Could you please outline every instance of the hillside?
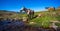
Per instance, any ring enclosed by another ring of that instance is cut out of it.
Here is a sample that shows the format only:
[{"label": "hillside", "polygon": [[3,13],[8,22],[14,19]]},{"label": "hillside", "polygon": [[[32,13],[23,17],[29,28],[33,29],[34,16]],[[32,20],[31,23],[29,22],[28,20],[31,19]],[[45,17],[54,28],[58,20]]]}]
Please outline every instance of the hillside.
[{"label": "hillside", "polygon": [[[49,11],[43,11],[43,12],[35,12],[35,17],[36,15],[41,14],[41,16],[37,18],[35,18],[28,22],[30,22],[29,24],[33,26],[37,26],[38,28],[39,26],[48,27],[53,24],[51,24],[51,21],[59,21],[60,22],[60,11],[59,10],[56,10],[56,11],[51,11],[50,13]],[[60,23],[56,23],[56,25],[60,27]],[[30,24],[32,22],[32,24]],[[33,24],[33,25],[32,24]]]},{"label": "hillside", "polygon": [[15,14],[19,14],[16,12],[4,10],[0,10],[0,17],[7,18]]},{"label": "hillside", "polygon": [[[37,18],[38,17],[31,19],[33,20],[29,20],[29,23],[26,24],[29,25],[37,27],[42,27],[40,26],[45,27],[49,27],[51,25],[51,21],[59,21],[60,22],[60,10],[55,10],[57,11],[45,11],[39,12],[35,12],[34,16],[39,15],[40,13],[41,16]],[[0,16],[0,17],[7,18],[5,17],[10,18],[16,18],[16,17],[20,18],[27,17],[27,15],[25,14],[18,13],[14,12],[4,11],[0,11]],[[60,23],[57,23],[55,24],[60,27]],[[3,14],[5,16],[1,16]],[[10,15],[9,16],[9,14],[10,14]],[[7,15],[8,15],[8,16],[7,17]]]}]

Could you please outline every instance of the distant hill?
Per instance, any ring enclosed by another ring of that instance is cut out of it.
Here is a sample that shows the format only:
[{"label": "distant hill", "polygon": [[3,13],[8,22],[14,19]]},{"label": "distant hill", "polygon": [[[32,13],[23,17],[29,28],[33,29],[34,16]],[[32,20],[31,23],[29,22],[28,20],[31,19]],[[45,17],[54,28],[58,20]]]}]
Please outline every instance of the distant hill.
[{"label": "distant hill", "polygon": [[0,10],[0,12],[5,12],[8,13],[6,12],[12,13],[16,13],[16,12],[4,10]]},{"label": "distant hill", "polygon": [[18,12],[16,12],[4,10],[0,10],[0,17],[6,17],[16,14],[20,13]]}]

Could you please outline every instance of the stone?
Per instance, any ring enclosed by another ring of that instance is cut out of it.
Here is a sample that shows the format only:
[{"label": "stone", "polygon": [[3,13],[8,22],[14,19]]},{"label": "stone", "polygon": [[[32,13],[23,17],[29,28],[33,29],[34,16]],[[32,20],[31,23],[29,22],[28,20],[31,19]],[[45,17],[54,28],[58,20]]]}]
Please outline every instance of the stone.
[{"label": "stone", "polygon": [[23,17],[23,21],[25,22],[29,19],[27,17]]},{"label": "stone", "polygon": [[29,22],[29,24],[37,24],[34,22]]}]

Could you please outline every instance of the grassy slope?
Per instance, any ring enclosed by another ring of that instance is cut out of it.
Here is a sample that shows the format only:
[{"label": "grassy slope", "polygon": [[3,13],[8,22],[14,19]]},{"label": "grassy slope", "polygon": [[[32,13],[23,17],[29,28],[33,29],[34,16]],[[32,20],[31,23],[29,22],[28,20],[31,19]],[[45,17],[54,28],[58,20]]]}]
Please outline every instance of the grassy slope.
[{"label": "grassy slope", "polygon": [[[47,27],[52,23],[49,21],[60,21],[60,14],[59,16],[60,12],[60,11],[56,10],[57,11],[50,11],[52,12],[47,11],[39,12],[35,12],[35,13],[34,17],[35,16],[41,13],[45,16],[43,16],[38,18],[35,18],[29,21],[28,25],[31,25],[37,27],[44,26],[42,27]],[[27,15],[25,14],[18,14],[18,16],[23,17],[27,17]],[[30,24],[30,22],[35,22],[35,24]],[[57,24],[59,27],[60,25],[58,25],[58,22]],[[54,13],[55,13],[55,14],[54,15]]]},{"label": "grassy slope", "polygon": [[[56,21],[56,20],[59,21],[60,20],[60,16],[59,13],[58,13],[59,11],[52,11],[52,12],[45,11],[45,12],[36,12],[35,15],[38,15],[39,13],[43,13],[44,14],[44,16],[38,18],[35,18],[28,22],[35,22],[36,24],[33,24],[34,26],[43,26],[43,27],[48,27],[51,24],[50,21]],[[55,15],[53,13],[57,13]],[[32,25],[32,24],[31,25]]]},{"label": "grassy slope", "polygon": [[[54,20],[60,21],[60,14],[59,16],[60,12],[60,11],[56,10],[56,11],[49,12],[49,11],[37,12],[36,11],[34,16],[39,15],[37,14],[43,13],[44,16],[37,18],[35,18],[29,21],[28,26],[29,25],[36,26],[41,27],[39,26],[47,27],[51,24],[50,21],[56,21]],[[15,16],[15,14],[11,16],[8,17],[14,18],[19,17],[19,18],[26,17],[28,16],[25,14],[16,14]],[[31,22],[35,22],[37,24],[29,24]],[[56,13],[56,15],[53,15],[53,13]]]}]

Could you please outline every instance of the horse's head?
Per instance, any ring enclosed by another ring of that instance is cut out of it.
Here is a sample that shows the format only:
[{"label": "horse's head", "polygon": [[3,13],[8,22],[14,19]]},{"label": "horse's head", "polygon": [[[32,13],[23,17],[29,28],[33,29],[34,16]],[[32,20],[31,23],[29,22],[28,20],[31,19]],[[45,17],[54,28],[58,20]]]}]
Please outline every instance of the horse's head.
[{"label": "horse's head", "polygon": [[27,8],[23,7],[22,6],[21,10],[27,10]]},{"label": "horse's head", "polygon": [[25,11],[26,13],[27,9],[28,8],[22,7],[20,11],[20,12]]},{"label": "horse's head", "polygon": [[20,10],[20,12],[21,14],[23,10],[24,11],[25,6],[24,8],[23,6]]}]

